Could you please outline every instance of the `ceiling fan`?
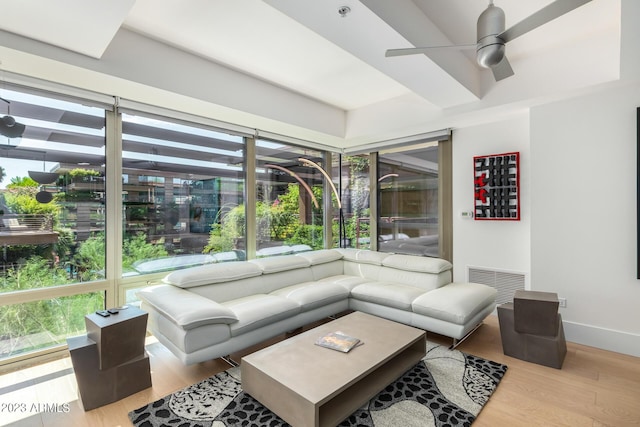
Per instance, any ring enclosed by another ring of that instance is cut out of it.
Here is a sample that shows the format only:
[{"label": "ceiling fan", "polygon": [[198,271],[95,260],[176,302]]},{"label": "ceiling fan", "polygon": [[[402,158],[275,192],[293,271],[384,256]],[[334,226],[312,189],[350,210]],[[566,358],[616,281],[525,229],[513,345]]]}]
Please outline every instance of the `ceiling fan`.
[{"label": "ceiling fan", "polygon": [[505,30],[505,15],[503,10],[493,4],[493,0],[489,0],[489,4],[479,17],[477,21],[477,40],[476,44],[452,46],[439,46],[396,49],[390,49],[386,51],[386,57],[428,53],[429,50],[443,48],[476,48],[477,61],[482,67],[491,69],[496,81],[511,77],[514,73],[505,54],[505,44],[514,39],[571,11],[591,1],[592,0],[557,0],[544,7],[518,23]]}]

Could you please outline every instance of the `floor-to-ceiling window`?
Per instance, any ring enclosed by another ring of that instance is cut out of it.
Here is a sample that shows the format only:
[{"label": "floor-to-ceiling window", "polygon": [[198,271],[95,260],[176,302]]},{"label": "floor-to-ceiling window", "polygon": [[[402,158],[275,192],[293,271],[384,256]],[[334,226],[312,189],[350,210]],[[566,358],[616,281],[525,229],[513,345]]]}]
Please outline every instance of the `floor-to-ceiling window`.
[{"label": "floor-to-ceiling window", "polygon": [[[122,220],[123,226],[122,261],[122,276],[134,281],[136,276],[167,272],[172,270],[211,263],[245,260],[244,243],[245,236],[244,215],[244,138],[204,126],[149,115],[128,113],[122,115]],[[134,302],[136,287],[127,287],[127,301]],[[138,282],[143,286],[147,283],[143,280]]]},{"label": "floor-to-ceiling window", "polygon": [[[136,302],[135,289],[158,282],[170,271],[191,266],[341,246],[380,250],[436,256],[439,242],[438,143],[432,143],[371,155],[338,155],[273,138],[257,137],[253,130],[219,127],[208,120],[166,110],[122,107],[122,101],[103,96],[99,102],[14,86],[0,90],[0,116],[0,352],[0,366],[4,360],[66,343],[66,337],[84,332],[84,315],[107,306]],[[371,221],[371,199],[378,215]]]},{"label": "floor-to-ceiling window", "polygon": [[258,139],[256,145],[256,256],[261,257],[287,254],[324,248],[323,231],[323,186],[326,179],[322,173],[322,155],[320,151],[308,149],[276,141]]},{"label": "floor-to-ceiling window", "polygon": [[0,127],[0,361],[10,358],[65,343],[66,337],[84,330],[84,314],[104,307],[105,256],[103,251],[105,236],[105,106],[92,106],[90,101],[58,97],[29,89],[13,87],[1,90],[0,110],[2,116]]},{"label": "floor-to-ceiling window", "polygon": [[379,205],[378,228],[378,251],[425,256],[439,257],[439,170],[438,141],[386,151],[380,151],[378,158],[378,195]]},{"label": "floor-to-ceiling window", "polygon": [[[334,182],[341,195],[342,223],[342,229],[340,229],[340,222],[338,217],[333,223],[334,232],[333,247],[349,247],[367,249],[371,248],[370,235],[370,181],[369,177],[370,171],[370,158],[368,154],[350,155],[333,154],[332,158]],[[342,239],[337,238],[342,232]]]}]

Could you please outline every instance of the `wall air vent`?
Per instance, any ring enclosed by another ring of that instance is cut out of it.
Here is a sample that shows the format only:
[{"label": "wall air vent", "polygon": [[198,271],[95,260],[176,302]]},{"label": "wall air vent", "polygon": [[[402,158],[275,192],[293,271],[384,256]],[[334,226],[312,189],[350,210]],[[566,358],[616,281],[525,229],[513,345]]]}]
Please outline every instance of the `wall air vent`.
[{"label": "wall air vent", "polygon": [[467,276],[467,281],[487,285],[497,289],[498,293],[495,304],[499,305],[504,303],[513,302],[513,298],[516,290],[525,290],[525,274],[521,273],[508,272],[484,268],[474,267],[468,267]]}]

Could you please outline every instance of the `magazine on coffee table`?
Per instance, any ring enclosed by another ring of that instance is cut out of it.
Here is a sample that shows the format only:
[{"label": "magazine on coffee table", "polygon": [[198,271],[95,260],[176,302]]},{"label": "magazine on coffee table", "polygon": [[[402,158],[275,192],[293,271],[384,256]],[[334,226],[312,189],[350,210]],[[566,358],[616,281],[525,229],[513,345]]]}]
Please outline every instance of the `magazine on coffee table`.
[{"label": "magazine on coffee table", "polygon": [[335,350],[346,353],[358,346],[364,344],[360,339],[347,335],[340,331],[334,331],[336,332],[331,332],[317,339],[315,343],[316,345]]}]

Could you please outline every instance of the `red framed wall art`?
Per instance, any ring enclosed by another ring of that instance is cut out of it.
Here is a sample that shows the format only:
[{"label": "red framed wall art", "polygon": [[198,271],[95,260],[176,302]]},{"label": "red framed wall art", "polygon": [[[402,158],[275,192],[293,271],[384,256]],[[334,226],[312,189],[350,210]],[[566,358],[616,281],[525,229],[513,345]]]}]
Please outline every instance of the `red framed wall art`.
[{"label": "red framed wall art", "polygon": [[519,151],[500,154],[474,157],[474,220],[520,220],[519,173]]}]

